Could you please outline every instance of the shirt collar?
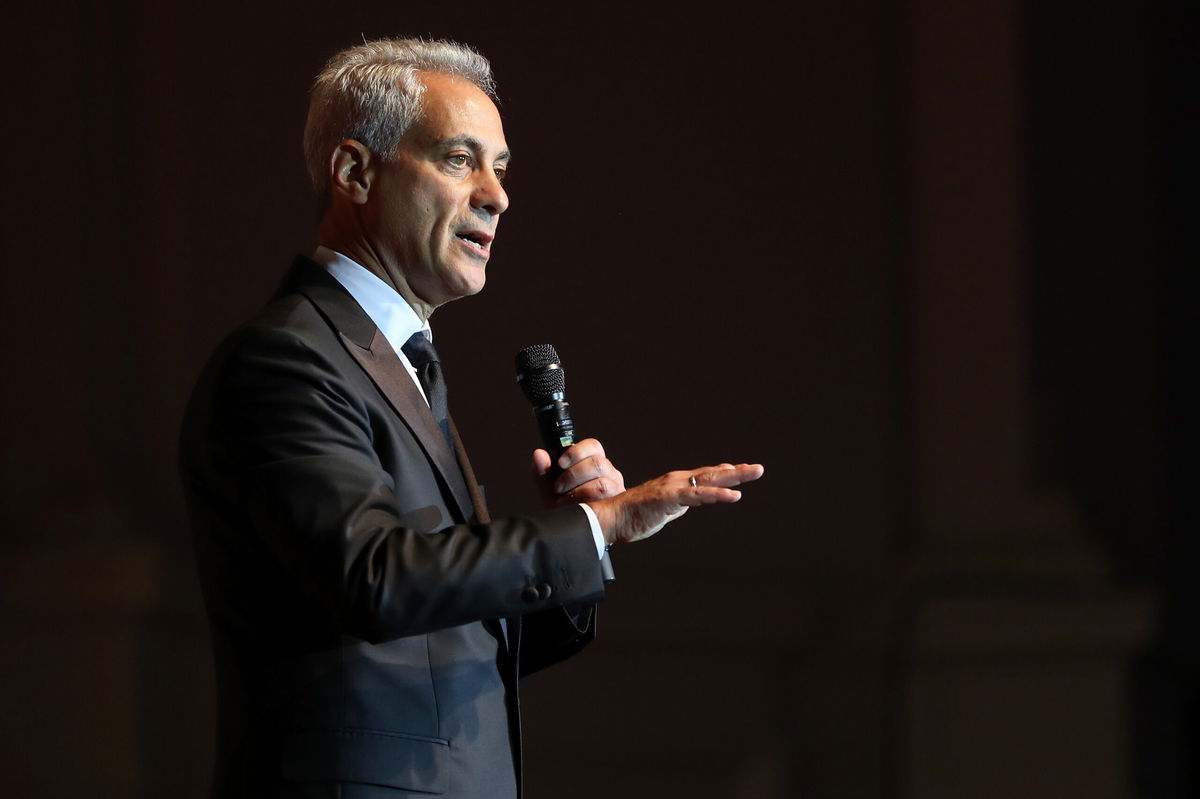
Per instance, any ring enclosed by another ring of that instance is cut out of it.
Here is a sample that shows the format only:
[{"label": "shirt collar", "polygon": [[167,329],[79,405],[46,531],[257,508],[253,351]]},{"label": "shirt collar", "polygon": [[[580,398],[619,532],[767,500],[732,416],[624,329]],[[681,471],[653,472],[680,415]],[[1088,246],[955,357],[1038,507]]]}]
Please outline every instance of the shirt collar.
[{"label": "shirt collar", "polygon": [[400,353],[402,347],[415,332],[422,331],[432,341],[432,331],[427,321],[423,323],[416,313],[396,290],[366,268],[342,254],[320,245],[313,254],[313,260],[322,265],[348,292],[380,330],[394,350]]}]

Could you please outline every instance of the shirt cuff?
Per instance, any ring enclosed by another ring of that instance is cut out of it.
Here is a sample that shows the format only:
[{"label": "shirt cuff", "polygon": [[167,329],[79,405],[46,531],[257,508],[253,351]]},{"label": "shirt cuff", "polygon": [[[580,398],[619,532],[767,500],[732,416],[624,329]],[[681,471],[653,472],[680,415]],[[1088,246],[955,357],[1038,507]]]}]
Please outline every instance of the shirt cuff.
[{"label": "shirt cuff", "polygon": [[587,504],[581,503],[580,506],[584,511],[587,516],[591,530],[597,549],[598,559],[602,559],[607,549],[607,545],[598,518],[593,510]]}]

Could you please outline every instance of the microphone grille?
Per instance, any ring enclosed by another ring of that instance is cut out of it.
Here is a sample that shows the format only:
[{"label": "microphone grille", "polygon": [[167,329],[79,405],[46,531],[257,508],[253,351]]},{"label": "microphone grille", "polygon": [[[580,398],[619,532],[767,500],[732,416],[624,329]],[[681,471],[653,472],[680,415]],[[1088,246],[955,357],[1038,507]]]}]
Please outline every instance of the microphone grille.
[{"label": "microphone grille", "polygon": [[518,382],[527,399],[534,404],[542,404],[551,401],[553,394],[565,394],[565,374],[554,346],[547,344],[541,344],[523,348],[515,357],[515,362]]},{"label": "microphone grille", "polygon": [[543,369],[550,365],[559,363],[559,357],[553,345],[547,344],[538,344],[524,348],[515,355],[516,371],[520,374]]}]

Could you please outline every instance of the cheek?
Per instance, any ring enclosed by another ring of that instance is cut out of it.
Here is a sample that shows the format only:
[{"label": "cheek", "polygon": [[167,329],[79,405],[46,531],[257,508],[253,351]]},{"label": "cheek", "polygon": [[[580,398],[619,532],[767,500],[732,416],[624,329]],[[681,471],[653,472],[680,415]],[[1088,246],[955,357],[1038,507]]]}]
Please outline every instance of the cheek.
[{"label": "cheek", "polygon": [[467,205],[466,199],[453,187],[440,187],[431,192],[426,199],[428,211],[431,215],[437,217],[443,222],[454,222],[460,217]]},{"label": "cheek", "polygon": [[399,216],[405,220],[405,227],[423,243],[417,246],[433,248],[437,252],[453,244],[453,230],[463,215],[463,207],[467,204],[459,192],[453,187],[425,184],[411,189],[404,199],[404,207],[397,209]]}]

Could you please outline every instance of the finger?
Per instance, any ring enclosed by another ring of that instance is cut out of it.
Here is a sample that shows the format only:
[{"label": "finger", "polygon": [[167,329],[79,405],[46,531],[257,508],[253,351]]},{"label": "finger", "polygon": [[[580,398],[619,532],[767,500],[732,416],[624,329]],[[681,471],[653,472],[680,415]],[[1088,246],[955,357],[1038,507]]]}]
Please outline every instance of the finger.
[{"label": "finger", "polygon": [[564,495],[574,502],[592,501],[616,496],[624,491],[624,486],[608,478],[597,478],[569,489]]},{"label": "finger", "polygon": [[545,476],[551,467],[552,462],[548,452],[543,449],[535,449],[532,454],[532,467],[534,475],[538,477]]},{"label": "finger", "polygon": [[555,490],[562,493],[596,479],[608,479],[615,482],[623,480],[623,476],[607,458],[602,456],[595,456],[577,463],[557,476],[555,483]]},{"label": "finger", "polygon": [[598,440],[590,438],[576,443],[564,451],[557,460],[557,466],[565,471],[577,463],[592,457],[604,457],[604,449]]},{"label": "finger", "polygon": [[695,487],[731,487],[759,479],[765,471],[761,464],[721,464],[721,465],[692,470],[688,480]]},{"label": "finger", "polygon": [[574,496],[589,500],[614,496],[624,491],[625,487],[622,474],[609,464],[593,464],[594,459],[590,459],[559,476],[555,484],[555,492],[560,493],[570,493]]},{"label": "finger", "polygon": [[676,500],[678,504],[691,507],[703,505],[735,503],[741,499],[742,492],[736,489],[720,487],[703,487],[689,488],[682,492]]}]

